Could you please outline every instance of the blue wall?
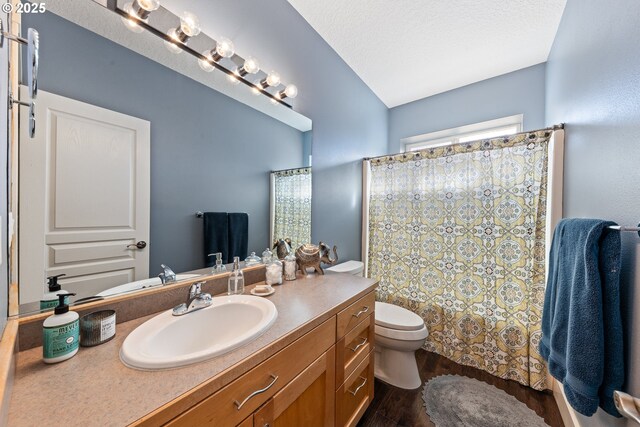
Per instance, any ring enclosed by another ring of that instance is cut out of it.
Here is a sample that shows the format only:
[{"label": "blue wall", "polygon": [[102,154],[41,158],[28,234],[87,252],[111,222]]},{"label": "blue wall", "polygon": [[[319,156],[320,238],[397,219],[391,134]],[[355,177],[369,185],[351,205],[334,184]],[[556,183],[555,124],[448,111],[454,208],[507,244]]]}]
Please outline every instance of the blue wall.
[{"label": "blue wall", "polygon": [[269,243],[269,171],[301,166],[304,134],[272,118],[51,13],[40,15],[23,15],[23,26],[37,27],[41,37],[39,88],[43,90],[151,121],[151,203],[150,276],[158,275],[160,263],[168,264],[178,272],[203,267],[202,220],[196,219],[195,211],[248,212],[250,217],[249,249],[261,253]]},{"label": "blue wall", "polygon": [[[265,69],[271,67],[276,68],[287,82],[293,82],[299,87],[299,95],[293,102],[295,109],[313,120],[313,173],[312,238],[316,243],[320,240],[337,245],[340,259],[361,259],[361,161],[363,157],[385,154],[387,147],[387,108],[336,53],[313,29],[286,0],[215,0],[216,14],[207,21],[221,33],[233,39],[239,52],[248,52],[260,57]],[[194,0],[201,5],[205,0]]]},{"label": "blue wall", "polygon": [[[640,220],[640,64],[640,3],[636,0],[621,0],[614,2],[598,0],[568,0],[547,65],[546,120],[547,125],[566,122],[564,201],[564,215],[568,217],[590,217],[611,219],[625,225],[636,225]],[[636,395],[640,395],[640,270],[640,240],[635,233],[623,233],[623,308],[626,314],[627,364],[628,389]],[[580,417],[585,426],[613,426],[614,419],[600,412],[590,420]]]},{"label": "blue wall", "polygon": [[509,116],[524,113],[524,131],[544,128],[545,88],[545,64],[543,63],[419,100],[389,109],[389,153],[397,153],[402,151],[400,139],[422,134]]},{"label": "blue wall", "polygon": [[[286,0],[255,1],[249,0],[218,0],[215,5],[217,13],[212,23],[221,33],[233,39],[238,49],[249,49],[261,58],[263,63],[270,62],[288,81],[296,83],[301,93],[294,101],[295,109],[313,120],[313,174],[312,239],[316,242],[320,240],[337,245],[341,260],[361,258],[361,161],[363,157],[384,154],[387,148],[387,108],[318,34],[311,27]],[[68,70],[79,83],[90,80],[90,73],[77,64],[64,66],[58,62],[57,70]],[[222,190],[202,188],[194,193],[194,199],[211,194],[221,199],[229,195]],[[264,131],[247,129],[235,120],[231,120],[237,127],[230,126],[230,132],[253,132],[264,141]],[[184,228],[191,219],[192,206],[174,214]],[[216,154],[219,159],[241,159],[242,147],[236,142],[237,151]],[[188,79],[174,76],[175,81],[165,90],[179,92]],[[246,114],[249,108],[236,103],[228,114]],[[266,170],[299,166],[299,159],[296,164],[264,165]],[[211,120],[197,115],[189,118],[189,123],[195,125]],[[177,194],[179,185],[175,184],[162,192],[169,195]],[[74,38],[67,46],[79,44],[80,49],[85,43],[82,38]],[[45,63],[55,61],[42,57],[42,76],[46,75]],[[174,144],[175,152],[167,158],[185,156]],[[110,66],[107,58],[97,59],[102,68]],[[187,239],[196,239],[195,231],[186,229]],[[277,150],[278,145],[264,143],[269,150]],[[46,40],[43,33],[41,46],[44,53]],[[156,84],[150,84],[148,90],[157,90]],[[184,257],[192,257],[193,253],[186,253]],[[167,165],[157,166],[164,171]],[[152,228],[158,222],[152,219]],[[170,135],[179,140],[175,132]],[[89,102],[97,100],[96,95]],[[237,134],[230,133],[237,140]],[[265,123],[270,122],[265,116]]]}]

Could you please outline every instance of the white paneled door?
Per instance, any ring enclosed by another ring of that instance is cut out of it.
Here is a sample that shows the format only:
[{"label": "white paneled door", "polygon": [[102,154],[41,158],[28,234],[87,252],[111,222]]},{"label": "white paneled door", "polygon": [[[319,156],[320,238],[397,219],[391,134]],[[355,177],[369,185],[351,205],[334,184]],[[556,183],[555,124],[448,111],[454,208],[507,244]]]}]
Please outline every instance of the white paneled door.
[{"label": "white paneled door", "polygon": [[67,274],[60,281],[63,289],[77,293],[79,297],[90,296],[110,287],[131,281],[148,278],[149,270],[150,152],[150,123],[144,120],[39,90],[36,106],[37,129],[35,140],[28,137],[26,119],[21,122],[19,183],[20,247],[19,260],[20,304],[39,301],[43,294],[47,275]]}]

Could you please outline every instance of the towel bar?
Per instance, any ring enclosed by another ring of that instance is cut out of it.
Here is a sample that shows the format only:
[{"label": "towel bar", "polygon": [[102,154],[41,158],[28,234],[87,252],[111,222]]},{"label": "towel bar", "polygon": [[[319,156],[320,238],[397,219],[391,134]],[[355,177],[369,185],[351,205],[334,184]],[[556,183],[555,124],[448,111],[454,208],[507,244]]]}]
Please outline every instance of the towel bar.
[{"label": "towel bar", "polygon": [[610,226],[607,228],[620,231],[625,232],[637,232],[640,237],[640,224],[637,224],[639,225],[635,227],[633,226],[620,226],[618,225],[614,226]]},{"label": "towel bar", "polygon": [[624,417],[634,421],[640,425],[640,399],[635,398],[623,392],[619,391],[614,391],[614,401],[617,409]]},{"label": "towel bar", "polygon": [[201,211],[197,211],[195,214],[196,218],[202,218],[204,217],[204,213]]}]

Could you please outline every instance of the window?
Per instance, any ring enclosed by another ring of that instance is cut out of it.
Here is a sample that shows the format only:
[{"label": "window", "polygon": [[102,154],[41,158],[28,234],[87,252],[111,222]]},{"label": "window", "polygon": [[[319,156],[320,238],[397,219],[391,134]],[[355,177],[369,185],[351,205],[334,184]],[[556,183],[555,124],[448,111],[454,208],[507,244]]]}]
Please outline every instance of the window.
[{"label": "window", "polygon": [[402,139],[401,142],[404,146],[404,151],[416,151],[427,148],[444,146],[484,139],[514,134],[522,131],[523,114],[512,116],[444,130],[415,136]]}]

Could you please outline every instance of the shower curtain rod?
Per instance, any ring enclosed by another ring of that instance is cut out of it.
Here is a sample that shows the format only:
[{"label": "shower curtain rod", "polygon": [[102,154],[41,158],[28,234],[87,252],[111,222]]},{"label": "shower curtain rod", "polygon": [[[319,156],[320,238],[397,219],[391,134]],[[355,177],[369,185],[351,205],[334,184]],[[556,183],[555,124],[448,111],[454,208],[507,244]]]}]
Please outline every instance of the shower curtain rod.
[{"label": "shower curtain rod", "polygon": [[310,166],[308,167],[302,167],[294,168],[279,170],[272,170],[271,173],[276,173],[294,171],[299,170],[303,171],[307,169],[311,170],[313,168]]},{"label": "shower curtain rod", "polygon": [[[554,131],[559,130],[563,130],[565,125],[563,122],[559,124],[555,125],[546,128],[530,131],[520,132],[514,135],[531,133],[532,132],[544,131],[545,130],[550,130]],[[392,157],[405,154],[406,153],[398,153],[394,154],[390,154],[373,157],[364,157],[362,161],[368,161],[385,158]],[[490,139],[496,139],[494,138],[487,138]],[[512,134],[508,136],[513,136]]]}]

